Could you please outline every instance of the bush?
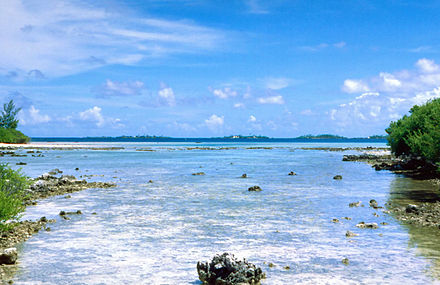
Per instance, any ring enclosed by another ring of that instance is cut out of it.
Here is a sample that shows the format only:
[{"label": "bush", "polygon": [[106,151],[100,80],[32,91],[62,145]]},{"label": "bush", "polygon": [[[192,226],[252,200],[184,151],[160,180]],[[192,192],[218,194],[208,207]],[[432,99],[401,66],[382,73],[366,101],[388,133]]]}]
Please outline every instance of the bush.
[{"label": "bush", "polygon": [[15,143],[19,144],[28,143],[31,139],[19,131],[15,129],[12,129],[0,128],[0,142],[3,143]]},{"label": "bush", "polygon": [[16,220],[20,218],[20,214],[24,211],[25,207],[23,202],[26,197],[25,189],[29,186],[29,182],[28,178],[23,175],[18,169],[18,171],[11,169],[8,165],[4,164],[0,164],[0,231],[6,230],[10,228],[10,225],[5,223],[10,220]]},{"label": "bush", "polygon": [[435,99],[421,106],[413,106],[410,111],[410,116],[406,115],[396,122],[392,122],[386,131],[389,134],[388,139],[388,143],[390,146],[393,153],[398,156],[403,154],[410,155],[420,156],[431,163],[440,164],[440,99]]}]

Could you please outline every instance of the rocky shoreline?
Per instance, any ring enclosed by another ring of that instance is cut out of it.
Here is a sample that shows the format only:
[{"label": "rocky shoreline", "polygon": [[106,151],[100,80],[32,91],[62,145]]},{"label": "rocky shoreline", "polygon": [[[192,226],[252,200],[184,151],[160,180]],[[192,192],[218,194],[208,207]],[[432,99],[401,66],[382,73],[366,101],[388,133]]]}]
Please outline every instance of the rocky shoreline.
[{"label": "rocky shoreline", "polygon": [[[30,238],[34,234],[42,230],[51,231],[47,224],[55,223],[56,219],[49,220],[45,217],[41,217],[38,221],[29,221],[29,220],[17,222],[11,224],[11,229],[1,232],[0,241],[0,284],[12,284],[12,278],[17,269],[16,261],[17,255],[16,246]],[[75,177],[70,175],[64,175],[57,177],[63,172],[56,169],[37,178],[32,180],[32,185],[27,189],[28,195],[24,205],[35,205],[37,200],[59,195],[71,193],[91,188],[108,188],[117,186],[113,183],[103,182],[88,182],[85,180],[79,180]],[[60,215],[63,219],[67,213],[60,213]]]},{"label": "rocky shoreline", "polygon": [[409,224],[422,227],[432,227],[440,229],[440,175],[437,170],[437,166],[424,160],[420,157],[408,156],[404,156],[396,157],[390,154],[385,154],[381,155],[364,153],[359,155],[343,155],[343,161],[348,161],[365,162],[371,165],[376,171],[387,170],[397,174],[401,174],[414,179],[425,180],[432,184],[435,193],[439,193],[434,197],[426,198],[427,201],[419,201],[414,204],[408,204],[404,205],[395,203],[388,203],[386,206],[390,215],[405,224]]}]

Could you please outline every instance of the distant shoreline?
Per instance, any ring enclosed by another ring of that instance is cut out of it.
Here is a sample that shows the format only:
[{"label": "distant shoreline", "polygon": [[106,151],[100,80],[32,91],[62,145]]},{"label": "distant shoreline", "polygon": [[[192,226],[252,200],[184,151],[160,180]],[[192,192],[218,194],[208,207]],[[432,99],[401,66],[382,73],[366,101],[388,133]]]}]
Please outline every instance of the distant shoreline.
[{"label": "distant shoreline", "polygon": [[231,137],[213,138],[184,138],[162,137],[33,137],[30,142],[40,142],[75,143],[98,142],[191,142],[198,143],[221,142],[290,142],[305,143],[309,142],[336,143],[354,142],[385,143],[388,141],[382,138],[286,138],[248,137],[243,137],[235,138]]}]

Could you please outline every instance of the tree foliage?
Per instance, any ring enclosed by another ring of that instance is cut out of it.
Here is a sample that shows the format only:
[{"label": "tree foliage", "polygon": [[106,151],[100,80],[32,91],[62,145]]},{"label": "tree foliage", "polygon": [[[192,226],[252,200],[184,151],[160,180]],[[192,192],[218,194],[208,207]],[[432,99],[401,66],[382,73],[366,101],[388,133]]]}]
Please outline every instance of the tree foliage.
[{"label": "tree foliage", "polygon": [[4,104],[1,112],[0,119],[0,143],[18,143],[20,144],[29,142],[31,139],[16,129],[18,125],[19,120],[17,119],[17,115],[21,108],[17,108],[12,100],[8,101],[10,102]]},{"label": "tree foliage", "polygon": [[3,143],[22,144],[30,142],[30,138],[19,131],[15,129],[10,129],[0,128],[0,142]]},{"label": "tree foliage", "polygon": [[7,164],[0,164],[0,232],[9,228],[12,225],[6,222],[18,219],[25,208],[23,201],[26,199],[26,194],[25,190],[29,184],[29,180],[19,171],[11,169]]},{"label": "tree foliage", "polygon": [[395,122],[391,122],[390,126],[385,130],[389,134],[388,141],[392,152],[397,155],[401,155],[403,154],[420,156],[426,160],[436,164],[440,163],[440,99],[436,99],[427,102],[427,103],[421,106],[416,105],[411,108],[409,116],[407,115]]},{"label": "tree foliage", "polygon": [[16,116],[21,109],[16,107],[12,99],[9,102],[4,104],[3,107],[3,111],[1,112],[0,121],[0,128],[11,129],[16,129],[18,125],[18,120]]}]

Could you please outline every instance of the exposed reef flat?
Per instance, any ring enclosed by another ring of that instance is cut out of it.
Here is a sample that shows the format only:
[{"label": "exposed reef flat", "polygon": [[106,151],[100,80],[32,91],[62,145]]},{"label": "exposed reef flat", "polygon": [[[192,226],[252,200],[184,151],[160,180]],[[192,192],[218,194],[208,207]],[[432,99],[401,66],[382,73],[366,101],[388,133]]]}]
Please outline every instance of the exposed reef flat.
[{"label": "exposed reef flat", "polygon": [[32,200],[47,198],[53,196],[76,192],[90,188],[106,188],[115,187],[117,184],[106,182],[88,182],[85,180],[79,180],[75,177],[70,175],[64,175],[60,177],[57,177],[48,173],[46,173],[33,180],[33,183],[28,190],[29,194],[29,198],[25,201],[27,205],[35,203]]},{"label": "exposed reef flat", "polygon": [[377,170],[389,170],[394,172],[394,173],[407,175],[406,176],[418,179],[431,179],[440,178],[440,174],[437,170],[437,166],[431,163],[426,161],[420,157],[405,155],[397,157],[393,155],[385,153],[381,154],[374,154],[364,153],[359,155],[344,155],[343,161],[354,161],[365,162],[369,164]]},{"label": "exposed reef flat", "polygon": [[[79,180],[72,176],[65,175],[60,177],[46,173],[37,178],[33,179],[31,186],[27,190],[29,195],[25,202],[26,205],[36,204],[35,200],[42,199],[58,195],[75,192],[90,188],[107,188],[116,186],[116,184],[107,182],[88,182],[84,180]],[[0,256],[5,252],[11,251],[16,253],[15,247],[43,229],[50,232],[50,228],[46,224],[55,223],[55,220],[49,220],[45,217],[41,217],[38,221],[28,221],[13,222],[9,224],[9,229],[0,232]],[[0,284],[6,284],[10,283],[11,279],[17,270],[17,266],[14,261],[9,264],[3,264],[0,259]],[[62,218],[66,219],[65,214]]]},{"label": "exposed reef flat", "polygon": [[98,150],[118,150],[125,149],[122,147],[113,147],[109,146],[92,144],[76,143],[71,143],[67,144],[61,143],[39,143],[17,144],[10,144],[0,143],[0,150],[7,151],[22,149],[46,150],[75,150],[79,149]]},{"label": "exposed reef flat", "polygon": [[363,153],[359,155],[344,155],[343,161],[365,162],[371,165],[377,171],[386,170],[412,178],[420,180],[425,180],[433,186],[430,187],[433,192],[428,192],[418,193],[419,199],[414,201],[415,204],[407,204],[387,203],[387,209],[391,215],[403,223],[424,227],[434,227],[440,229],[440,174],[437,169],[437,166],[424,160],[420,157],[410,156],[403,156],[397,157],[390,154],[381,154],[383,155]]}]

